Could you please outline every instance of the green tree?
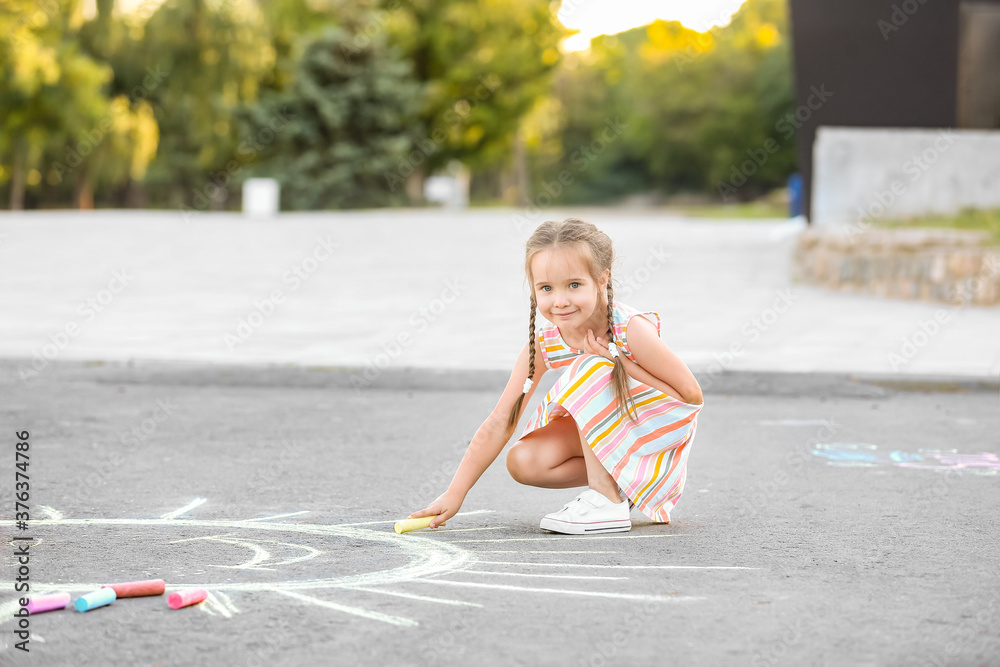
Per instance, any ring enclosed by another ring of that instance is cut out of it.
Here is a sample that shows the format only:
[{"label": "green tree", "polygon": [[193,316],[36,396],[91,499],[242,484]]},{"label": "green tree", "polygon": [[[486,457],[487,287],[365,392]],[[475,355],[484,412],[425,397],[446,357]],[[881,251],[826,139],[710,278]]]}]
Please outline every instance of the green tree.
[{"label": "green tree", "polygon": [[244,106],[258,101],[262,79],[274,73],[275,53],[267,18],[255,2],[231,0],[216,4],[200,0],[166,0],[147,21],[133,25],[129,31],[132,44],[121,52],[115,62],[116,73],[121,73],[122,86],[131,87],[144,82],[149,70],[163,73],[162,81],[145,95],[153,108],[160,135],[160,147],[145,179],[157,198],[173,207],[202,209],[224,207],[231,186],[247,163],[246,152],[240,150],[247,140],[237,132],[237,115]]},{"label": "green tree", "polygon": [[270,0],[260,4],[270,35],[270,39],[275,55],[271,70],[262,74],[261,89],[279,92],[286,90],[293,81],[295,68],[302,55],[302,48],[325,28],[338,23],[341,16],[353,14],[357,11],[352,0]]},{"label": "green tree", "polygon": [[[590,51],[568,56],[557,77],[556,92],[566,117],[562,139],[564,154],[560,160],[547,162],[539,173],[547,180],[566,168],[578,175],[563,197],[569,201],[586,201],[651,190],[667,193],[699,190],[717,195],[720,184],[728,183],[736,170],[741,174],[732,190],[735,198],[747,198],[781,184],[794,168],[794,142],[775,130],[777,121],[793,107],[785,0],[748,0],[728,24],[700,34],[676,22],[661,21],[623,33],[594,39]],[[588,161],[577,160],[575,169],[572,156],[592,143],[610,117],[621,118],[626,130],[597,155],[591,152]],[[743,164],[765,150],[766,159],[744,171]]]},{"label": "green tree", "polygon": [[413,79],[410,64],[396,49],[388,48],[381,36],[362,45],[354,43],[354,32],[332,26],[306,48],[291,85],[285,93],[268,95],[262,103],[248,112],[245,122],[249,130],[266,127],[270,119],[280,116],[290,120],[275,132],[275,139],[265,148],[252,172],[273,177],[281,183],[283,208],[314,209],[382,206],[403,201],[404,191],[390,176],[412,161],[411,153],[420,131],[416,122],[422,93],[420,85]]},{"label": "green tree", "polygon": [[9,182],[9,206],[13,209],[24,208],[26,188],[40,189],[43,175],[52,171],[46,158],[81,134],[90,131],[110,111],[110,103],[101,90],[112,75],[110,68],[82,53],[75,33],[79,23],[75,0],[49,0],[39,3],[28,0],[8,0],[0,6],[0,30],[4,35],[0,47],[0,182]]},{"label": "green tree", "polygon": [[356,28],[354,45],[363,44],[368,36],[386,30],[411,60],[417,80],[426,85],[420,116],[423,134],[420,150],[427,160],[414,168],[412,192],[419,192],[423,177],[455,159],[474,169],[497,164],[508,157],[522,119],[550,89],[551,73],[560,60],[558,41],[568,33],[555,21],[550,0],[382,0],[373,13]]}]

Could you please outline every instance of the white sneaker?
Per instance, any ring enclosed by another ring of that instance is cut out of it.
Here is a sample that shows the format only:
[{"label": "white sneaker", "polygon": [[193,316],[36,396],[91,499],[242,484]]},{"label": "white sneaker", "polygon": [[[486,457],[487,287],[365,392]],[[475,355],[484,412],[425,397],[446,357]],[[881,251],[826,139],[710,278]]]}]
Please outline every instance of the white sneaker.
[{"label": "white sneaker", "polygon": [[545,516],[539,524],[542,529],[565,534],[580,534],[629,531],[631,527],[629,505],[627,499],[615,504],[598,491],[588,488],[558,511]]}]

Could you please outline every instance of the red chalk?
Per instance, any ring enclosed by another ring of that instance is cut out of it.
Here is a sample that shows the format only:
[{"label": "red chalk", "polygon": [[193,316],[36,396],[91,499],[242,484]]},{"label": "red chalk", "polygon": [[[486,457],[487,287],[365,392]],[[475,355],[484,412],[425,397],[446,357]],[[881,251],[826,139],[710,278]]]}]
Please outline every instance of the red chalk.
[{"label": "red chalk", "polygon": [[106,585],[101,587],[114,589],[118,598],[162,595],[165,591],[165,581],[161,579],[155,579]]},{"label": "red chalk", "polygon": [[171,593],[168,597],[168,604],[173,609],[177,609],[198,603],[204,601],[207,597],[207,590],[203,589],[188,589]]}]

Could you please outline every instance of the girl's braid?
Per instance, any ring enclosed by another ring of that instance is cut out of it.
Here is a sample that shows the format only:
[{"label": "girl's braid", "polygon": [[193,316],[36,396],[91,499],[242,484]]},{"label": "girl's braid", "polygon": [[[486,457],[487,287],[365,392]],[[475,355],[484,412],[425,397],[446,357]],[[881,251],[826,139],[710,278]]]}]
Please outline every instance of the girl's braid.
[{"label": "girl's braid", "polygon": [[609,273],[607,288],[606,287],[607,297],[607,317],[609,341],[614,342],[615,337],[613,313],[613,301],[614,297],[610,274]]},{"label": "girl's braid", "polygon": [[[617,396],[625,396],[625,413],[631,421],[636,422],[633,412],[635,408],[634,398],[629,387],[629,377],[625,368],[623,354],[613,357],[614,366],[612,370],[612,383],[618,387]],[[613,310],[614,293],[611,279],[609,274],[607,289],[607,305],[609,337],[609,342],[616,344],[614,327]]]},{"label": "girl's braid", "polygon": [[528,379],[533,378],[535,369],[535,356],[536,344],[535,337],[536,301],[533,290],[530,299],[529,337],[529,362]]},{"label": "girl's braid", "polygon": [[[532,292],[530,298],[529,337],[529,367],[527,377],[529,379],[533,378],[535,371],[535,350],[536,346],[535,337],[535,328],[536,310],[537,306],[534,292]],[[518,398],[513,409],[508,418],[506,429],[508,433],[516,427],[517,423],[526,394],[522,393]]]}]

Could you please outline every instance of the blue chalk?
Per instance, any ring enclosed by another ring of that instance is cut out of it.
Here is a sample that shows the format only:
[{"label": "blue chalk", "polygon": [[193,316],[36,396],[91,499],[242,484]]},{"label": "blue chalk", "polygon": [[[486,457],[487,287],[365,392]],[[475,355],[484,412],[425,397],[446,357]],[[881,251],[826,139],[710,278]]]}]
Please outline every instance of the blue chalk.
[{"label": "blue chalk", "polygon": [[95,608],[109,604],[117,599],[117,594],[113,588],[103,588],[96,591],[89,593],[77,598],[74,602],[75,609],[79,612],[85,612]]}]

